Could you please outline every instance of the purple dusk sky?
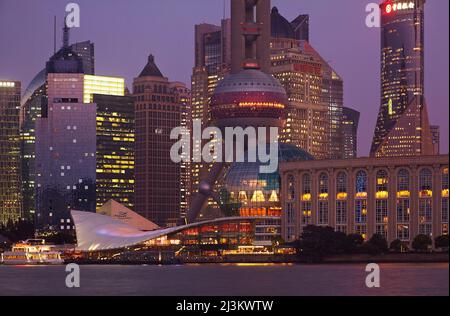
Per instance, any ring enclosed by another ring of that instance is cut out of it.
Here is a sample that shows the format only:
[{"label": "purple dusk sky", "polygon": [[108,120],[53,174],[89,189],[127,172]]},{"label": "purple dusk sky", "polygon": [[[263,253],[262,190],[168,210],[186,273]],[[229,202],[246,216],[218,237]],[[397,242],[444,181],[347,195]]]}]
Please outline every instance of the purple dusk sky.
[{"label": "purple dusk sky", "polygon": [[[194,25],[202,22],[218,24],[223,15],[223,0],[9,0],[0,0],[0,79],[21,80],[24,90],[36,73],[42,69],[53,51],[53,16],[58,15],[57,47],[61,46],[61,29],[65,6],[70,2],[79,3],[81,10],[81,28],[72,30],[71,42],[90,40],[96,44],[96,74],[126,77],[128,87],[144,66],[150,53],[154,54],[161,70],[170,80],[189,83],[194,60]],[[345,80],[345,105],[359,110],[362,114],[359,135],[359,155],[368,156],[380,103],[379,62],[380,31],[376,28],[366,28],[365,21],[367,4],[378,0],[272,0],[272,5],[278,7],[281,14],[291,20],[299,14],[310,14],[311,43],[333,66]],[[449,0],[427,0],[426,9],[426,94],[431,124],[441,126],[441,153],[448,153],[449,113]],[[229,17],[229,0],[225,11]]]}]

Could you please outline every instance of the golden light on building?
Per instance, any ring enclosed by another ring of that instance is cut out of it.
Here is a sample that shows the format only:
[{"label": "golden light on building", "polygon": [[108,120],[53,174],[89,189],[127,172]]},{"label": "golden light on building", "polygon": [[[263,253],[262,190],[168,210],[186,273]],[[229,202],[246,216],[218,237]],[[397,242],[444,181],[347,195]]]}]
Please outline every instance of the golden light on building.
[{"label": "golden light on building", "polygon": [[344,192],[340,192],[342,193],[338,193],[336,197],[337,200],[346,200],[348,196],[348,194]]},{"label": "golden light on building", "polygon": [[113,77],[98,76],[90,75],[84,75],[84,93],[83,97],[84,103],[93,103],[93,94],[116,96],[125,96],[125,78]]},{"label": "golden light on building", "polygon": [[309,193],[305,194],[303,194],[301,198],[302,201],[307,202],[311,201],[312,195]]},{"label": "golden light on building", "polygon": [[388,199],[389,195],[390,194],[386,191],[378,191],[380,192],[376,192],[376,199]]},{"label": "golden light on building", "polygon": [[421,190],[419,193],[419,197],[422,198],[431,198],[433,196],[433,192],[430,190]]},{"label": "golden light on building", "polygon": [[397,194],[397,198],[409,198],[411,195],[410,191],[406,190],[402,190],[404,191],[398,191]]}]

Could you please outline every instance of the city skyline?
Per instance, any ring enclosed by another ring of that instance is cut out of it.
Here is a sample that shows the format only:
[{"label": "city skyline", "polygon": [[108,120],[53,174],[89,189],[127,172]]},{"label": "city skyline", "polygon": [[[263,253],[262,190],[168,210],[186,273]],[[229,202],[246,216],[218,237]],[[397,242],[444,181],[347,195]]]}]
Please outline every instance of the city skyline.
[{"label": "city skyline", "polygon": [[[140,61],[152,53],[158,58],[160,69],[172,80],[182,81],[188,84],[194,62],[193,52],[194,38],[194,25],[202,22],[218,24],[223,16],[223,2],[217,1],[199,1],[187,3],[172,1],[146,3],[135,1],[132,6],[113,1],[99,1],[94,4],[83,1],[78,2],[81,9],[81,28],[71,31],[72,42],[90,40],[96,44],[96,67],[99,74],[125,76],[129,89],[133,78],[137,77],[141,66]],[[359,155],[367,157],[379,107],[379,40],[380,28],[368,29],[365,24],[365,1],[351,0],[355,4],[341,7],[330,1],[300,1],[294,3],[290,1],[274,0],[271,5],[279,7],[281,13],[292,19],[299,14],[309,14],[311,21],[311,43],[317,47],[337,71],[343,76],[345,97],[344,106],[351,107],[361,112],[361,122],[367,122],[366,128],[361,128],[359,134]],[[16,45],[11,50],[0,52],[0,65],[2,79],[21,80],[24,88],[53,52],[53,15],[58,15],[58,24],[62,24],[62,16],[66,3],[62,1],[42,1],[37,4],[27,2],[28,12],[20,12],[20,8],[24,1],[15,2],[4,0],[0,2],[0,35]],[[443,0],[441,5],[435,5],[440,0],[427,1],[425,20],[426,62],[425,66],[426,94],[431,125],[441,125],[441,152],[448,153],[448,73],[441,72],[448,60],[448,46],[444,49],[434,34],[439,34],[443,39],[448,38],[448,28],[444,24],[449,22],[442,5],[449,7]],[[14,36],[22,38],[21,42],[9,40],[6,25],[11,22],[9,16],[21,17],[16,22],[18,26]],[[107,11],[114,22],[111,26],[105,17],[100,22],[94,16],[102,10]],[[351,31],[354,38],[348,45],[336,42],[345,38],[336,34],[347,34]],[[22,45],[33,45],[34,58],[26,58],[28,51]],[[172,25],[168,19],[172,16],[177,16],[177,26]],[[137,16],[130,24],[126,16]],[[180,12],[190,12],[190,15],[178,16]],[[182,53],[176,49],[177,45],[184,47]],[[24,67],[16,68],[19,59]],[[58,39],[61,27],[57,24]],[[340,45],[341,50],[336,50],[334,45]],[[228,4],[225,15],[229,17]],[[119,12],[129,12],[121,17]],[[352,53],[355,48],[359,49],[357,54]],[[12,12],[6,16],[2,16],[4,12]],[[128,62],[116,62],[119,58]],[[142,13],[146,13],[148,18],[143,18]],[[163,36],[174,40],[163,40]],[[32,25],[34,32],[28,32]],[[162,26],[166,32],[159,32]],[[131,32],[136,36],[126,36]],[[122,22],[128,22],[125,26]]]}]

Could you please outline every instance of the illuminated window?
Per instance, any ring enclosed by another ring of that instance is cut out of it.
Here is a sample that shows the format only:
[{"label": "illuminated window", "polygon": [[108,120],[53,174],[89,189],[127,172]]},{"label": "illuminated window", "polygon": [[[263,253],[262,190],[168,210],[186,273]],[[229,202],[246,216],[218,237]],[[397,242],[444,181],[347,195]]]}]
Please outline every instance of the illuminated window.
[{"label": "illuminated window", "polygon": [[288,191],[288,200],[295,200],[295,178],[291,175],[289,176],[288,177],[288,187],[287,185]]},{"label": "illuminated window", "polygon": [[356,200],[355,203],[355,222],[358,223],[366,223],[367,221],[367,200],[360,199],[362,200]]},{"label": "illuminated window", "polygon": [[377,224],[386,223],[388,222],[388,201],[386,200],[376,200],[376,222]]},{"label": "illuminated window", "polygon": [[419,177],[419,196],[422,198],[428,198],[432,197],[432,187],[433,189],[432,183],[433,179],[431,170],[427,168],[420,170]]},{"label": "illuminated window", "polygon": [[376,198],[379,199],[387,199],[388,197],[388,173],[384,170],[380,170],[377,172],[376,179]]},{"label": "illuminated window", "polygon": [[302,201],[311,201],[312,183],[310,174],[304,174],[302,178]]},{"label": "illuminated window", "polygon": [[337,183],[336,184],[337,198],[338,200],[342,200],[347,198],[347,177],[346,173],[342,172],[340,172],[337,177],[336,179]]},{"label": "illuminated window", "polygon": [[253,195],[251,201],[252,202],[265,202],[265,198],[263,192],[260,190],[256,190]]},{"label": "illuminated window", "polygon": [[357,173],[356,178],[355,191],[356,189],[356,198],[363,199],[367,198],[367,197],[368,177],[366,172],[361,170]]},{"label": "illuminated window", "polygon": [[319,199],[324,200],[328,199],[329,187],[329,179],[327,174],[325,173],[321,173],[319,177]]},{"label": "illuminated window", "polygon": [[312,224],[312,203],[310,202],[302,202],[301,205],[301,209],[302,213],[301,215],[302,221],[302,225],[305,226]]},{"label": "illuminated window", "polygon": [[409,171],[405,169],[400,169],[397,175],[397,197],[400,198],[409,198],[410,196],[410,176]]},{"label": "illuminated window", "polygon": [[448,199],[449,195],[449,179],[448,168],[444,168],[442,172],[442,197]]},{"label": "illuminated window", "polygon": [[408,199],[399,199],[397,202],[397,222],[402,223],[408,223],[410,220],[410,200]]}]

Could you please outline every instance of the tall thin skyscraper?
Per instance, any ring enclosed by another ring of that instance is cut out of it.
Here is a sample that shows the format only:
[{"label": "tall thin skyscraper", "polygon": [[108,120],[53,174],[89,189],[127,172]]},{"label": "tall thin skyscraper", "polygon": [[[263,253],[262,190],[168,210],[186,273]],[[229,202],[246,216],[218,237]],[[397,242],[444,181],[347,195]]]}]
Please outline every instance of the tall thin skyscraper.
[{"label": "tall thin skyscraper", "polygon": [[21,215],[21,193],[20,170],[20,128],[19,130],[21,83],[18,81],[6,81],[0,80],[0,225],[8,223],[10,221],[14,222],[20,219]]},{"label": "tall thin skyscraper", "polygon": [[345,107],[343,109],[342,127],[343,149],[344,150],[343,155],[343,159],[350,159],[357,158],[357,137],[360,115],[358,111]]},{"label": "tall thin skyscraper", "polygon": [[172,83],[164,76],[156,65],[154,56],[150,55],[146,65],[138,77],[133,80],[133,92],[135,103],[135,117],[136,137],[135,154],[136,158],[135,175],[136,180],[135,187],[135,211],[141,215],[162,227],[178,225],[181,217],[181,205],[182,201],[181,190],[181,165],[173,162],[170,156],[170,152],[173,142],[170,137],[171,130],[182,125],[183,100],[181,103],[178,94],[180,90],[174,87]]},{"label": "tall thin skyscraper", "polygon": [[[209,24],[200,24],[195,26],[195,66],[193,70],[191,86],[192,100],[192,120],[201,120],[202,126],[205,127],[210,125],[210,111],[209,106],[210,100],[218,83],[230,72],[231,64],[231,19],[223,19],[220,26]],[[202,163],[191,163],[191,185],[195,188],[210,170],[212,164]],[[208,204],[214,204],[211,199]],[[197,147],[193,150],[202,150]],[[194,147],[200,144],[193,144]]]},{"label": "tall thin skyscraper", "polygon": [[404,1],[398,0],[385,1],[380,5],[381,11],[381,104],[371,150],[371,156],[407,156],[433,154],[433,148],[424,92],[424,14],[425,0]]}]

